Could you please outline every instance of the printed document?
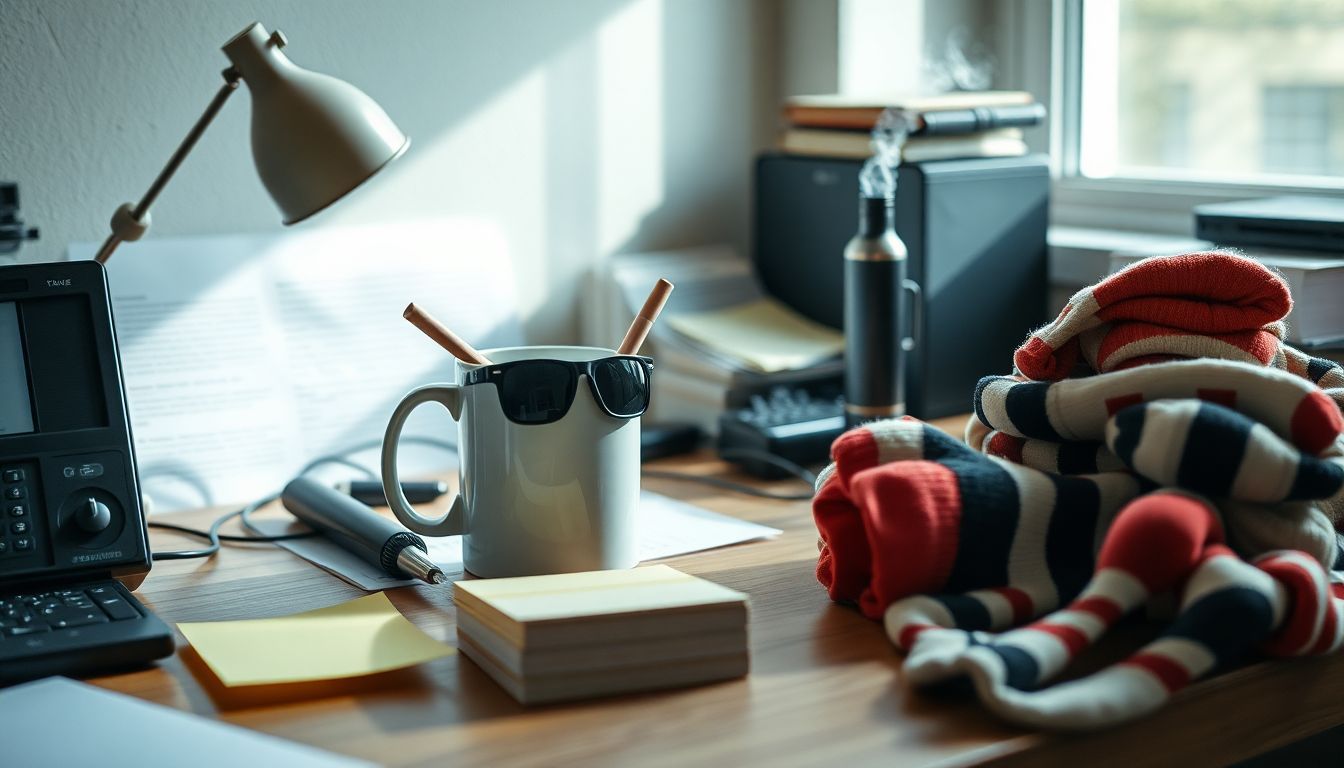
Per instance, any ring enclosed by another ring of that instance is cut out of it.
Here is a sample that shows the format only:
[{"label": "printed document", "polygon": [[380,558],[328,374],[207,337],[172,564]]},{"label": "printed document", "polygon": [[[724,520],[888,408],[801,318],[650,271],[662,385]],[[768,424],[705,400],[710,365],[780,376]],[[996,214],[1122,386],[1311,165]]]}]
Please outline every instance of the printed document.
[{"label": "printed document", "polygon": [[[159,239],[122,245],[108,275],[141,482],[156,511],[249,501],[278,490],[313,458],[379,444],[394,405],[409,391],[424,384],[453,381],[454,359],[401,317],[405,306],[414,300],[480,349],[522,342],[508,249],[501,234],[481,223],[440,220],[361,228],[308,229],[276,235]],[[444,409],[426,406],[409,421],[404,434],[453,441],[456,431]],[[71,258],[91,257],[95,245],[72,246]],[[438,469],[450,463],[438,452],[437,463],[420,469]]]}]

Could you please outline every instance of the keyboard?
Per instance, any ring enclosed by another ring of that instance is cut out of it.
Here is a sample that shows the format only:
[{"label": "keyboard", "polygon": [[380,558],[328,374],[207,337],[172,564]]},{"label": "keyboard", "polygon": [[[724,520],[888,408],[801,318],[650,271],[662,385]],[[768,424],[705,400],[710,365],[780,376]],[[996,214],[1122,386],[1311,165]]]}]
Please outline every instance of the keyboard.
[{"label": "keyboard", "polygon": [[125,587],[114,579],[0,594],[0,685],[56,674],[79,675],[129,668],[172,654],[174,646],[171,630],[137,601]]},{"label": "keyboard", "polygon": [[721,458],[737,464],[747,473],[767,480],[791,476],[788,472],[775,465],[741,452],[746,451],[770,454],[803,466],[827,462],[831,444],[846,428],[842,398],[811,393],[806,390],[777,387],[770,391],[769,396],[753,395],[750,399],[750,407],[728,411],[720,416],[718,450]]}]

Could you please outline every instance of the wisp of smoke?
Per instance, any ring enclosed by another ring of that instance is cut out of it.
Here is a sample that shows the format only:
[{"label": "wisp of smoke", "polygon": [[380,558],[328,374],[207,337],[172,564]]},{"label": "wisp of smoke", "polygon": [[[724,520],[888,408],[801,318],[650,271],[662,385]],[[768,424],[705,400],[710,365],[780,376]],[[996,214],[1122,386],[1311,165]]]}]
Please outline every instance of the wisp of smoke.
[{"label": "wisp of smoke", "polygon": [[872,132],[871,143],[873,154],[865,163],[859,176],[861,194],[865,197],[884,198],[894,196],[896,186],[896,169],[900,163],[902,149],[911,128],[910,118],[905,111],[887,107],[881,114]]}]

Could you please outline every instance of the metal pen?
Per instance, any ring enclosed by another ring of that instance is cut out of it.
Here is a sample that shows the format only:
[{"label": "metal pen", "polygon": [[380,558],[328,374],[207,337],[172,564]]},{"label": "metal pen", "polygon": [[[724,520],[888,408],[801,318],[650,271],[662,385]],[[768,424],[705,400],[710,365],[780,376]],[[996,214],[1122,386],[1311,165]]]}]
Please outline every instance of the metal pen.
[{"label": "metal pen", "polygon": [[441,569],[428,558],[426,546],[422,538],[349,496],[321,483],[301,477],[290,482],[281,493],[282,505],[297,518],[325,535],[339,545],[396,578],[415,578],[430,584],[446,584],[447,578]]}]

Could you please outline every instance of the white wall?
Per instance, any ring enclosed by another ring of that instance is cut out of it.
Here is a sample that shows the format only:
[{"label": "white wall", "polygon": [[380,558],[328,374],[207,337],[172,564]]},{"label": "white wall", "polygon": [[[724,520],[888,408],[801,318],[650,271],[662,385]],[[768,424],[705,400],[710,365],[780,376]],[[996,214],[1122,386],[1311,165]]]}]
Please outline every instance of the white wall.
[{"label": "white wall", "polygon": [[[444,215],[488,219],[508,236],[530,338],[540,342],[573,342],[583,273],[610,253],[716,242],[748,247],[752,157],[772,141],[777,109],[776,8],[769,0],[514,0],[487,2],[476,0],[230,0],[4,0],[0,20],[0,179],[20,182],[24,220],[42,228],[42,240],[22,248],[24,260],[60,259],[68,242],[101,240],[114,207],[139,197],[218,87],[226,61],[218,47],[252,20],[285,31],[295,63],[349,80],[373,96],[414,140],[410,153],[349,200],[301,227]],[[252,169],[247,138],[248,96],[236,94],[154,208],[152,236],[279,230],[279,218]]]}]

